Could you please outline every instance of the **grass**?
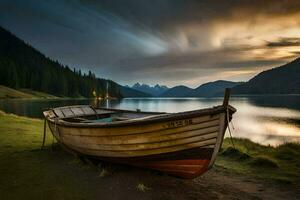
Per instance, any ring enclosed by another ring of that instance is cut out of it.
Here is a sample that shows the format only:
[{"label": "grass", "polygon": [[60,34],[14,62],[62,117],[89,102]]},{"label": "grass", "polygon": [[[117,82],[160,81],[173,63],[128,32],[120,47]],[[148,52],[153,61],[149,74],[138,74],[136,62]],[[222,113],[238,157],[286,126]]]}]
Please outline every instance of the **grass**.
[{"label": "grass", "polygon": [[31,99],[36,99],[43,98],[48,99],[59,98],[57,97],[46,93],[34,91],[29,89],[22,89],[18,90],[14,89],[1,85],[0,86],[0,99],[7,98],[14,98]]},{"label": "grass", "polygon": [[136,187],[138,191],[145,192],[149,190],[150,190],[150,188],[146,186],[146,185],[142,183],[138,183],[137,187]]},{"label": "grass", "polygon": [[[7,114],[1,111],[0,112],[0,155],[3,155],[20,152],[28,150],[38,150],[41,146],[43,127],[43,120],[23,117],[20,117],[16,115],[11,114]],[[52,137],[48,133],[47,142],[52,141]]]},{"label": "grass", "polygon": [[21,91],[20,91],[10,88],[0,85],[0,98],[34,98],[34,95],[25,93]]},{"label": "grass", "polygon": [[36,91],[34,91],[30,89],[21,89],[19,90],[25,93],[33,95],[35,98],[44,98],[49,99],[49,98],[51,99],[56,98],[60,98],[53,95],[42,92]]},{"label": "grass", "polygon": [[[72,162],[75,158],[66,154],[48,150],[40,151],[42,139],[43,125],[43,120],[21,117],[11,114],[6,114],[0,111],[0,194],[1,199],[83,199],[83,197],[89,197],[89,189],[88,184],[83,184],[88,181],[80,176],[85,176],[86,170],[79,167],[78,163]],[[46,140],[46,148],[50,148],[52,144],[52,137],[48,133]]]},{"label": "grass", "polygon": [[235,138],[233,140],[236,148],[233,147],[229,138],[225,138],[222,149],[220,153],[216,162],[216,168],[221,167],[229,170],[235,172],[242,174],[250,174],[259,178],[265,179],[272,182],[280,182],[293,184],[300,187],[300,144],[292,143],[287,143],[280,145],[276,147],[266,146],[255,143],[247,139],[243,139]]}]

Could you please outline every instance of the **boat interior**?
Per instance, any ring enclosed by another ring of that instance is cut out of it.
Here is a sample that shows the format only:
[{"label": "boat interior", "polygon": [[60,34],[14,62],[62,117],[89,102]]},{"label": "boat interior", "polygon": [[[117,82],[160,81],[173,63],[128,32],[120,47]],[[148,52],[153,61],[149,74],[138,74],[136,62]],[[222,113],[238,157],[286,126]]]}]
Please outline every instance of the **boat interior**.
[{"label": "boat interior", "polygon": [[125,110],[106,108],[95,108],[91,106],[87,105],[79,105],[77,106],[71,106],[54,108],[46,113],[52,118],[58,118],[67,122],[80,123],[109,123],[119,121],[135,120],[139,119],[143,119],[160,115],[167,114],[160,112],[142,112],[139,110],[133,111],[129,110]]}]

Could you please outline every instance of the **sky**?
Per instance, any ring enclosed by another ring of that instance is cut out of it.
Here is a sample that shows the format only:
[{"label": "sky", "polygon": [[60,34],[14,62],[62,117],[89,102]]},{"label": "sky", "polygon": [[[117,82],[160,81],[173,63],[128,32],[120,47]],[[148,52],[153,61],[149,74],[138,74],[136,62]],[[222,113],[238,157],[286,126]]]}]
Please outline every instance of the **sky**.
[{"label": "sky", "polygon": [[177,85],[185,85],[191,87],[196,87],[203,83],[216,80],[247,81],[261,71],[279,66],[300,56],[300,0],[294,0],[187,0],[25,0],[0,0],[0,25],[13,33],[49,57],[73,68],[94,72],[98,77],[111,79],[121,84],[130,85],[139,82],[153,85],[157,83],[171,87]]}]

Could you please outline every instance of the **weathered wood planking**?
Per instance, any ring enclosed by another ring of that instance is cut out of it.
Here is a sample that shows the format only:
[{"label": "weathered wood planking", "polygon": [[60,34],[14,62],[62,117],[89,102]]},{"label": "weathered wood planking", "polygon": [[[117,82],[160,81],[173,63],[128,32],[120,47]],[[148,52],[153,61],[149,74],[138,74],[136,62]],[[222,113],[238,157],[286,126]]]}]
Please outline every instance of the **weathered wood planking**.
[{"label": "weathered wood planking", "polygon": [[[188,126],[168,127],[169,122],[158,123],[148,124],[144,124],[132,126],[112,127],[101,127],[101,131],[100,132],[98,127],[91,127],[85,126],[79,127],[65,126],[61,126],[60,123],[56,123],[65,134],[78,135],[94,136],[98,137],[105,136],[111,136],[116,135],[114,136],[128,135],[139,134],[148,133],[156,131],[165,131],[168,129],[174,129],[181,130],[192,127],[193,125],[197,125],[201,127],[204,127],[206,122],[210,122],[212,123],[217,122],[214,120],[219,120],[219,115],[213,115],[211,116],[206,116],[192,119],[193,123]],[[51,123],[54,127],[55,122],[54,121]],[[180,121],[182,120],[175,120],[175,122]]]}]

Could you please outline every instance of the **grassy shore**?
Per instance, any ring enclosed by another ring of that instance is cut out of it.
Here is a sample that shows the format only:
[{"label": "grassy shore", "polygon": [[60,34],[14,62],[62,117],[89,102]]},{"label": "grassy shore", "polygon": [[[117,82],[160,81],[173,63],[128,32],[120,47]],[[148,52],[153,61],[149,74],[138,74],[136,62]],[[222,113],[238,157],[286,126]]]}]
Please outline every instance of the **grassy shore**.
[{"label": "grassy shore", "polygon": [[[120,168],[116,165],[110,165],[105,163],[101,163],[97,166],[93,166],[85,164],[75,157],[66,153],[57,146],[51,151],[52,139],[49,130],[46,141],[47,148],[41,152],[40,148],[42,139],[43,125],[43,120],[16,116],[16,115],[0,112],[0,199],[96,199],[100,196],[104,199],[117,199],[124,195],[133,199],[147,199],[144,193],[148,193],[149,199],[164,197],[168,199],[180,194],[174,193],[178,188],[178,183],[183,189],[186,188],[186,195],[193,190],[192,195],[198,195],[197,191],[207,192],[207,195],[213,195],[218,190],[214,188],[209,188],[202,191],[199,185],[193,186],[198,182],[194,180],[182,180],[162,174],[133,168]],[[275,147],[264,146],[257,144],[245,139],[233,139],[236,149],[232,147],[229,139],[225,139],[222,150],[212,171],[217,174],[230,174],[230,176],[240,176],[263,180],[272,184],[288,185],[288,189],[300,187],[300,144],[286,144]],[[205,176],[211,176],[209,173],[199,180],[211,179]],[[159,192],[166,193],[165,196],[157,196]],[[221,194],[225,193],[221,187]],[[210,189],[213,193],[208,193]],[[142,190],[139,188],[148,188]],[[114,173],[113,177],[109,176]]]},{"label": "grassy shore", "polygon": [[0,99],[13,99],[32,100],[54,100],[58,99],[60,100],[79,99],[87,99],[86,97],[80,96],[75,97],[59,96],[55,96],[47,93],[36,91],[29,89],[23,88],[25,89],[18,89],[18,90],[1,85],[0,86]]},{"label": "grassy shore", "polygon": [[253,142],[247,139],[243,139],[233,138],[234,148],[229,138],[226,138],[223,144],[223,147],[219,155],[215,166],[231,170],[232,171],[243,174],[250,174],[259,178],[262,178],[268,181],[281,183],[288,184],[292,184],[300,186],[300,144],[292,143],[287,143],[280,145],[276,147],[268,146],[261,145]]},{"label": "grassy shore", "polygon": [[82,196],[88,197],[88,188],[78,190],[81,186],[74,174],[81,173],[83,167],[79,165],[78,170],[71,165],[77,165],[77,160],[59,151],[51,151],[51,147],[53,139],[50,134],[47,135],[46,142],[47,150],[40,151],[43,131],[43,120],[27,118],[1,112],[0,117],[0,190],[1,199],[81,199]]},{"label": "grassy shore", "polygon": [[1,85],[0,86],[0,99],[51,99],[60,98],[46,93],[31,90],[29,89],[22,89],[18,90]]}]

